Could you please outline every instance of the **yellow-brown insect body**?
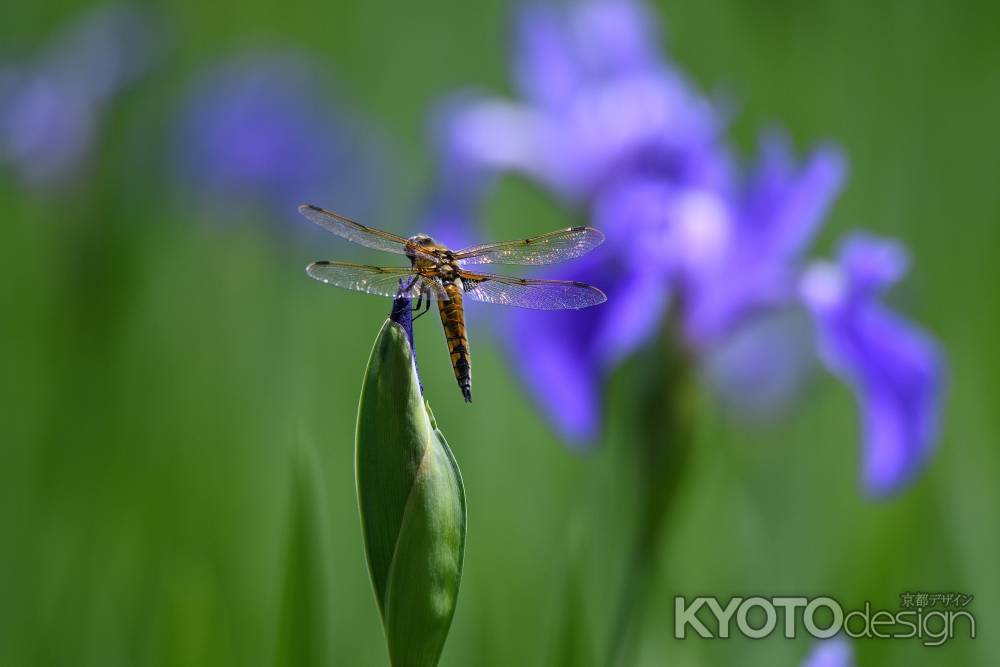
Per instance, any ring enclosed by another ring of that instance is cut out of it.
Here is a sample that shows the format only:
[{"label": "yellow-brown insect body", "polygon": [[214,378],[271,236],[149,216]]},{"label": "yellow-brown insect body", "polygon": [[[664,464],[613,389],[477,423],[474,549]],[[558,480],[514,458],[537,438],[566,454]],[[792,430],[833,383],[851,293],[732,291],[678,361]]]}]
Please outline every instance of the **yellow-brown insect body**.
[{"label": "yellow-brown insect body", "polygon": [[469,343],[464,319],[463,296],[461,287],[454,282],[445,282],[444,287],[448,300],[438,300],[438,307],[455,376],[466,402],[471,402],[471,358],[469,348]]},{"label": "yellow-brown insect body", "polygon": [[471,360],[468,337],[464,319],[463,294],[459,265],[454,261],[453,253],[446,247],[438,244],[427,234],[417,234],[407,239],[417,247],[423,254],[408,252],[412,265],[417,271],[436,282],[443,294],[439,294],[437,300],[439,312],[455,376],[465,401],[471,403]]}]

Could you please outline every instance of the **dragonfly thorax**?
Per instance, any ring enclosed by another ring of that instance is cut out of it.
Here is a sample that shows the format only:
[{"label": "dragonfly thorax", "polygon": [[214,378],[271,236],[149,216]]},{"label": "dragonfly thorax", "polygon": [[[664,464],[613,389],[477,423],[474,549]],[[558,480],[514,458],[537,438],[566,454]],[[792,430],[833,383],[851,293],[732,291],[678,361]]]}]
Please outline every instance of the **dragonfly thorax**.
[{"label": "dragonfly thorax", "polygon": [[[411,236],[407,240],[411,245],[407,248],[406,253],[415,267],[422,268],[442,268],[442,264],[451,262],[453,253],[447,248],[437,243],[433,238],[426,234],[421,233]],[[457,273],[457,265],[452,267]]]},{"label": "dragonfly thorax", "polygon": [[[426,234],[421,233],[412,236],[407,239],[411,246],[406,249],[406,254],[411,260],[414,266],[425,268],[432,266],[436,263],[429,260],[428,256],[435,255],[435,251],[438,247],[433,238]],[[423,252],[418,252],[412,248],[414,246]]]},{"label": "dragonfly thorax", "polygon": [[443,281],[448,282],[456,281],[460,280],[458,267],[452,262],[446,262],[441,264],[437,268],[437,274]]}]

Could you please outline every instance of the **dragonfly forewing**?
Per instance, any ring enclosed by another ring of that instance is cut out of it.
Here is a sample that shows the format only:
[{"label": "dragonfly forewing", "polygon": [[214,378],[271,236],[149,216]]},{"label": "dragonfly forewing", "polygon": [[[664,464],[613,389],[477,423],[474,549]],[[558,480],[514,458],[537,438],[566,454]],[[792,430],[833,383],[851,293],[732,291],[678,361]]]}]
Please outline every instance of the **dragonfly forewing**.
[{"label": "dragonfly forewing", "polygon": [[403,296],[415,299],[422,295],[440,300],[447,300],[447,294],[436,280],[411,268],[393,267],[383,267],[335,261],[317,261],[307,266],[306,271],[309,276],[321,282],[343,288],[375,295],[394,298],[398,296]]},{"label": "dragonfly forewing", "polygon": [[347,217],[319,207],[303,203],[299,208],[300,213],[312,222],[337,235],[359,245],[377,250],[399,254],[414,255],[430,259],[434,257],[421,251],[419,247],[407,239],[400,236],[364,225]]},{"label": "dragonfly forewing", "polygon": [[599,230],[588,227],[573,227],[527,238],[474,246],[455,253],[455,259],[465,264],[543,265],[565,261],[579,257],[589,252],[601,244],[605,237]]}]

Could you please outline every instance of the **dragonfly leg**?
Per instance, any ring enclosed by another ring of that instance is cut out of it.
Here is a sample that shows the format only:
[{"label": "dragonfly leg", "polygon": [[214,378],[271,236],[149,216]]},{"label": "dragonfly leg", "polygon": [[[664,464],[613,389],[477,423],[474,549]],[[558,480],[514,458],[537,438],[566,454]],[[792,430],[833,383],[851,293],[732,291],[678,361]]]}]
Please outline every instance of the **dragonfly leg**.
[{"label": "dragonfly leg", "polygon": [[431,300],[428,294],[426,297],[422,292],[416,305],[415,310],[420,310],[422,306],[424,310],[417,315],[413,317],[413,321],[414,321],[425,314],[430,310],[431,304]]}]

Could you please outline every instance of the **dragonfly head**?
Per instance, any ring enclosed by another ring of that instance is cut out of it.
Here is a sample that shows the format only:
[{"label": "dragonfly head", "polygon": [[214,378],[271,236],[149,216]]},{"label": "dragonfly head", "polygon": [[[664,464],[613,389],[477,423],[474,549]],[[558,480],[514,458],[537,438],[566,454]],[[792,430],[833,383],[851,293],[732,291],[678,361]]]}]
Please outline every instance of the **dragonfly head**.
[{"label": "dragonfly head", "polygon": [[420,233],[410,237],[407,239],[421,247],[428,248],[436,247],[437,245],[433,238],[426,234]]}]

